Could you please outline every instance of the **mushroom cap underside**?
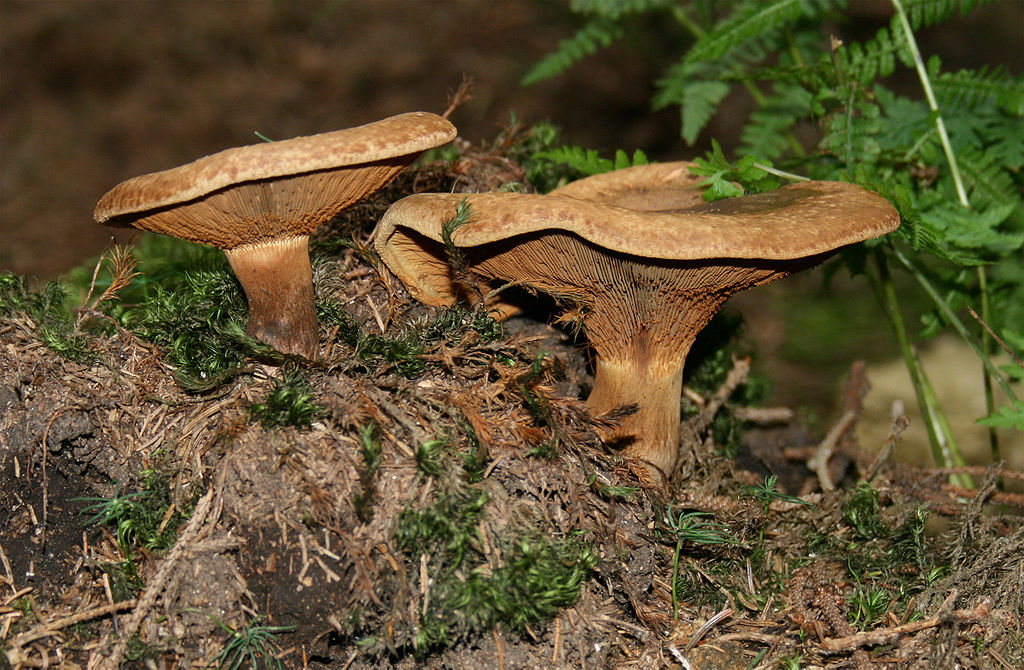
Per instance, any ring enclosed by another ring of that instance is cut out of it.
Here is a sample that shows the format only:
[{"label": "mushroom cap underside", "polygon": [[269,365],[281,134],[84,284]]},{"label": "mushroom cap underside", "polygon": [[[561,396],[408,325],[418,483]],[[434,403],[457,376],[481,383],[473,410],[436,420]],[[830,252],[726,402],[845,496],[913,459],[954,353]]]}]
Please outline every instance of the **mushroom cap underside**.
[{"label": "mushroom cap underside", "polygon": [[886,199],[855,185],[839,182],[810,182],[781,187],[775,191],[667,210],[636,209],[568,196],[569,188],[546,195],[503,193],[457,194],[414,194],[396,202],[381,219],[377,232],[377,250],[385,258],[387,242],[397,228],[407,228],[440,242],[443,225],[453,218],[459,203],[465,198],[473,212],[469,221],[452,232],[452,239],[457,247],[472,247],[538,231],[554,229],[567,231],[609,250],[641,257],[671,260],[694,260],[712,258],[784,260],[811,256],[891,232],[899,226],[899,214]]},{"label": "mushroom cap underside", "polygon": [[[639,256],[609,250],[564,230],[545,230],[462,249],[472,273],[482,279],[503,281],[535,291],[547,292],[560,300],[593,308],[596,304],[617,305],[611,312],[619,314],[626,303],[650,309],[650,300],[659,305],[654,311],[673,305],[672,313],[683,314],[680,301],[712,302],[724,299],[735,292],[776,279],[821,263],[838,249],[791,259],[712,258],[692,260],[664,259]],[[378,246],[379,256],[418,301],[435,306],[450,305],[465,299],[472,302],[480,296],[457,279],[444,244],[408,228],[400,228],[393,231],[386,245]],[[486,304],[504,319],[519,311],[521,305],[501,294],[488,297]]]},{"label": "mushroom cap underside", "polygon": [[121,182],[101,198],[94,211],[94,220],[111,225],[134,225],[130,215],[189,202],[233,185],[378,162],[416,154],[452,140],[456,134],[456,128],[443,117],[425,112],[412,112],[351,128],[276,142],[267,142],[228,149],[169,170],[143,175]]},{"label": "mushroom cap underside", "polygon": [[106,225],[129,226],[225,249],[233,249],[240,246],[267,243],[279,238],[308,235],[346,208],[384,186],[415,158],[415,153],[369,163],[271,179],[253,181],[232,185],[190,201],[118,216],[104,221]]}]

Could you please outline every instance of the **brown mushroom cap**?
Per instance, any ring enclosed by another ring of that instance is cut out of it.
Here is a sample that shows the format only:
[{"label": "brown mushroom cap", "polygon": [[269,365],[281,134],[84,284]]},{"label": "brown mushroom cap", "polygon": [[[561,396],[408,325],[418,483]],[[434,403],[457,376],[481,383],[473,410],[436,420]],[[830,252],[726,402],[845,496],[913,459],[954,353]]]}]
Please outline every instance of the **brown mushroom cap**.
[{"label": "brown mushroom cap", "polygon": [[223,248],[245,292],[250,306],[248,333],[282,351],[311,358],[316,354],[318,339],[311,269],[308,253],[308,234],[349,206],[382,187],[423,151],[454,139],[457,129],[443,117],[421,111],[395,116],[357,127],[305,137],[229,149],[165,171],[140,176],[118,184],[100,199],[93,214],[97,223],[133,227]]},{"label": "brown mushroom cap", "polygon": [[[899,224],[898,214],[886,200],[854,185],[834,182],[807,182],[766,193],[706,204],[687,163],[668,163],[631,168],[583,179],[545,196],[507,193],[413,195],[396,202],[379,222],[375,244],[380,257],[416,297],[429,304],[450,304],[465,293],[454,281],[442,243],[442,230],[464,197],[473,211],[469,221],[452,232],[451,241],[466,254],[470,270],[486,278],[514,283],[549,293],[561,301],[583,308],[585,328],[598,357],[594,389],[588,401],[594,411],[606,411],[635,401],[641,409],[605,438],[626,441],[626,452],[668,475],[674,466],[678,445],[679,406],[683,363],[694,338],[731,294],[813,265],[841,246],[890,232]],[[511,312],[506,305],[496,304],[503,313]]]},{"label": "brown mushroom cap", "polygon": [[138,176],[118,184],[100,199],[94,211],[95,222],[115,226],[129,226],[228,249],[285,235],[307,235],[348,206],[382,187],[421,152],[453,140],[457,131],[445,118],[427,112],[413,112],[342,130],[276,142],[265,142],[225,150],[169,170]]},{"label": "brown mushroom cap", "polygon": [[[563,187],[547,195],[505,193],[453,194],[414,194],[396,202],[379,223],[378,236],[387,237],[389,228],[403,226],[440,241],[440,230],[434,223],[451,218],[455,207],[465,197],[475,214],[473,221],[457,230],[453,237],[459,247],[472,247],[543,230],[564,230],[609,250],[643,257],[677,260],[720,258],[783,260],[809,256],[891,232],[899,221],[891,205],[884,199],[856,185],[840,182],[806,182],[785,186],[770,192],[705,203],[696,189],[697,177],[682,179],[681,206],[663,210],[664,193],[627,195],[615,194],[612,202],[572,197],[584,189]],[[649,173],[654,167],[675,170],[679,163],[639,166]],[[640,168],[629,168],[584,179],[576,184]],[[600,190],[594,195],[599,199],[608,191]],[[651,201],[659,208],[647,209]]]}]

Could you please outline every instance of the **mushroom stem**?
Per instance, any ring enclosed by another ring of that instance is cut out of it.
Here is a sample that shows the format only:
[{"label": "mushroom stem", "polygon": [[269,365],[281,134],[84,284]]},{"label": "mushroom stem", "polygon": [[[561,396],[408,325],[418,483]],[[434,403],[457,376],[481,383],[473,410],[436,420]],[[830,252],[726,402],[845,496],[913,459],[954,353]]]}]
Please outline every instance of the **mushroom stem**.
[{"label": "mushroom stem", "polygon": [[642,463],[649,463],[655,470],[654,479],[664,481],[671,475],[678,456],[680,428],[680,414],[683,373],[686,351],[676,351],[680,357],[671,361],[653,361],[638,359],[599,359],[596,365],[594,387],[587,401],[594,413],[607,412],[626,405],[636,404],[637,412],[625,417],[616,427],[601,435],[605,442],[624,444],[626,455]]},{"label": "mushroom stem", "polygon": [[316,316],[311,267],[308,250],[308,236],[302,235],[235,247],[224,251],[247,297],[250,309],[247,334],[269,344],[280,352],[314,358],[319,348],[318,323]]}]

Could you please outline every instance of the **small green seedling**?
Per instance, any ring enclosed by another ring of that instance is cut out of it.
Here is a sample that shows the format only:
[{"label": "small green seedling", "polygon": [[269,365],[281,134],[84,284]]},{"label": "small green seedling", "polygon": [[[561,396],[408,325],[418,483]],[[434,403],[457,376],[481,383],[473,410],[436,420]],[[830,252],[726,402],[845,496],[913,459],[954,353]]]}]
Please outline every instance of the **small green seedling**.
[{"label": "small green seedling", "polygon": [[771,502],[775,501],[779,501],[796,504],[804,505],[813,509],[813,504],[807,502],[797,497],[782,493],[776,489],[777,479],[777,475],[771,475],[765,478],[763,483],[757,486],[748,486],[744,487],[744,495],[751,497],[762,504],[764,513],[768,512]]},{"label": "small green seedling", "polygon": [[662,519],[658,522],[656,529],[663,540],[675,544],[673,562],[672,589],[673,621],[678,619],[677,582],[680,556],[684,543],[711,545],[738,545],[742,543],[727,532],[724,525],[713,522],[706,521],[707,513],[701,512],[681,512],[677,515],[673,515],[671,502]]},{"label": "small green seedling", "polygon": [[224,647],[214,659],[219,669],[236,670],[247,666],[252,669],[263,668],[283,668],[279,656],[280,647],[276,639],[277,635],[294,629],[294,626],[265,626],[259,624],[260,617],[253,618],[247,625],[237,628],[232,627],[215,616],[193,608],[187,608],[183,611],[196,612],[207,616],[229,635],[228,639]]},{"label": "small green seedling", "polygon": [[260,423],[265,429],[284,426],[309,427],[316,418],[322,414],[323,408],[313,400],[313,395],[303,375],[296,369],[286,369],[263,402],[254,404],[249,407],[249,416]]}]

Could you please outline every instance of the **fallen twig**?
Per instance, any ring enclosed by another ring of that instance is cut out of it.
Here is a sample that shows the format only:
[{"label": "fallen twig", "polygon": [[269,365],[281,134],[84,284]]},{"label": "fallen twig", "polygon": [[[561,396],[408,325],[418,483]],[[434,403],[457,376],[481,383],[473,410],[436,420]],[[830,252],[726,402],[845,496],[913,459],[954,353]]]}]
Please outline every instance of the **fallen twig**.
[{"label": "fallen twig", "polygon": [[818,446],[813,455],[808,461],[807,465],[818,477],[822,490],[827,491],[835,490],[835,486],[828,468],[830,460],[834,452],[839,439],[846,433],[858,416],[858,411],[852,410],[847,410]]},{"label": "fallen twig", "polygon": [[9,644],[9,650],[16,649],[36,640],[55,635],[68,626],[85,621],[104,616],[121,610],[133,608],[137,603],[136,599],[132,599],[102,606],[62,618],[20,634],[12,639]]},{"label": "fallen twig", "polygon": [[161,564],[155,576],[139,599],[132,615],[124,626],[117,643],[107,658],[99,660],[97,664],[90,663],[90,667],[113,670],[120,667],[129,642],[136,634],[143,620],[155,604],[174,572],[180,559],[185,555],[192,543],[201,531],[209,513],[214,495],[212,486],[198,503],[192,516],[175,544]]},{"label": "fallen twig", "polygon": [[902,403],[898,401],[893,404],[893,422],[889,436],[873,462],[869,468],[864,478],[868,482],[872,482],[879,471],[890,456],[895,446],[897,439],[909,426],[909,420],[906,415]]},{"label": "fallen twig", "polygon": [[826,638],[820,642],[821,648],[827,652],[835,652],[848,651],[862,647],[891,643],[903,636],[951,622],[970,623],[978,623],[988,618],[991,613],[991,604],[987,599],[971,610],[947,610],[947,603],[951,602],[951,598],[947,598],[936,615],[929,618],[892,627],[873,630],[839,638]]}]

